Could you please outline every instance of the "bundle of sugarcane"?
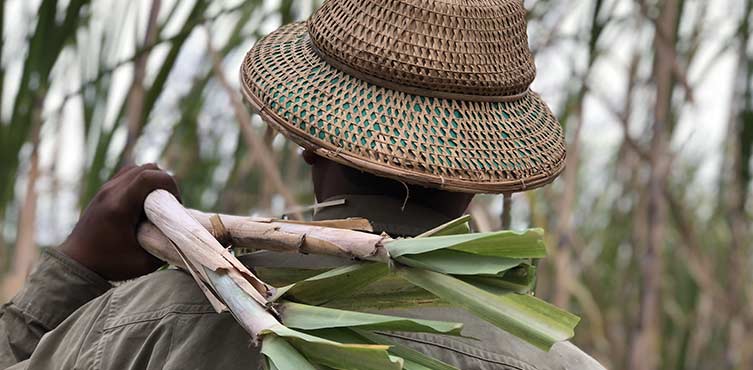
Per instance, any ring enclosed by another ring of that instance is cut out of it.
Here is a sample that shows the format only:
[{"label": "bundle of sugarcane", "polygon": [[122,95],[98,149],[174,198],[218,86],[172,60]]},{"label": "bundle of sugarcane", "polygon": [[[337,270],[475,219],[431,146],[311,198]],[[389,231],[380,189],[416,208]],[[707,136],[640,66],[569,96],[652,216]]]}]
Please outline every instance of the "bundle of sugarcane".
[{"label": "bundle of sugarcane", "polygon": [[[142,225],[138,235],[140,243],[154,255],[191,273],[202,290],[218,312],[229,310],[240,324],[261,346],[269,369],[454,369],[449,365],[397,344],[378,334],[379,331],[409,331],[461,336],[462,324],[359,312],[357,308],[372,308],[379,305],[345,303],[362,289],[383,280],[397,279],[436,299],[429,304],[448,304],[461,307],[494,325],[547,351],[555,342],[571,338],[578,318],[529,294],[535,279],[535,268],[530,261],[546,256],[540,228],[519,232],[470,233],[467,216],[443,225],[414,238],[397,239],[351,229],[368,229],[368,223],[355,220],[304,223],[223,215],[210,215],[186,209],[167,191],[157,190],[146,197],[145,210],[150,223]],[[245,266],[219,240],[236,247],[346,257],[351,263],[296,280],[276,288],[260,279]],[[416,302],[414,296],[395,294],[389,304],[408,306]],[[383,296],[392,295],[388,288]]]}]

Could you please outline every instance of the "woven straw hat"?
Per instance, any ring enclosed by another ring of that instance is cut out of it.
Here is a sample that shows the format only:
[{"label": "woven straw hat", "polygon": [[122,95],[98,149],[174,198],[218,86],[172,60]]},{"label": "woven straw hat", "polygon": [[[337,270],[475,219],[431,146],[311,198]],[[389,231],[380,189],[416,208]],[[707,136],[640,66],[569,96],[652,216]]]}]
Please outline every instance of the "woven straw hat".
[{"label": "woven straw hat", "polygon": [[244,95],[266,121],[297,143],[335,161],[375,174],[416,184],[456,191],[479,193],[498,193],[519,191],[548,184],[563,170],[565,159],[564,139],[559,123],[539,96],[528,89],[536,73],[526,34],[525,10],[521,0],[328,0],[308,21],[286,25],[262,39],[248,52],[240,70]]}]

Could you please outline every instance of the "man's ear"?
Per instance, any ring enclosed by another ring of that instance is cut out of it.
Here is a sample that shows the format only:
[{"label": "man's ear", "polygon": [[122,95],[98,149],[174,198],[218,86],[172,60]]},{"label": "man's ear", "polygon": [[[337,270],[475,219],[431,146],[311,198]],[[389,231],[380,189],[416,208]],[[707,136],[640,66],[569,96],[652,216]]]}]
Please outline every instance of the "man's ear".
[{"label": "man's ear", "polygon": [[304,149],[301,155],[306,163],[312,166],[320,159],[320,157],[312,151],[308,149]]}]

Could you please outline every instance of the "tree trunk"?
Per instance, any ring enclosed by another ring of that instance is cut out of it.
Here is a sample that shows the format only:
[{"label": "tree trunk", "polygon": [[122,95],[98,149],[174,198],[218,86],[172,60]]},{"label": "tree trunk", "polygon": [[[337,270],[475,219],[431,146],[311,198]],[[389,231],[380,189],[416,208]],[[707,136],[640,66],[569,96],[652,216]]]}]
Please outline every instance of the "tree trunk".
[{"label": "tree trunk", "polygon": [[[266,177],[274,187],[277,192],[282,195],[286,202],[286,207],[297,209],[301,208],[295,197],[283,179],[279,168],[274,161],[274,155],[271,148],[267,146],[262,138],[258,137],[252,126],[250,114],[246,109],[236,91],[230,85],[222,69],[220,56],[211,44],[211,34],[206,36],[208,40],[207,47],[213,62],[212,67],[214,74],[221,86],[228,95],[232,105],[233,111],[240,127],[240,133],[246,142],[249,149],[249,157],[252,161],[260,166]],[[304,218],[300,211],[296,211],[291,214],[292,218],[300,220]]]},{"label": "tree trunk", "polygon": [[501,230],[509,230],[511,226],[511,221],[512,199],[512,193],[505,193],[503,196],[503,208],[501,218]]},{"label": "tree trunk", "polygon": [[647,183],[648,201],[645,217],[646,223],[646,246],[640,262],[642,277],[640,299],[640,308],[637,329],[632,340],[629,369],[638,370],[647,370],[658,369],[660,365],[661,345],[660,339],[661,291],[663,264],[662,251],[665,242],[666,200],[664,195],[669,167],[668,129],[671,116],[672,93],[674,84],[673,71],[675,60],[675,45],[677,34],[676,25],[681,4],[676,0],[664,0],[661,5],[660,15],[657,20],[654,42],[655,56],[653,75],[656,87],[656,102],[649,157],[650,176]]},{"label": "tree trunk", "polygon": [[728,263],[727,275],[729,303],[729,327],[728,350],[726,356],[727,368],[750,368],[751,357],[750,320],[745,316],[749,310],[747,289],[751,280],[747,278],[750,238],[745,208],[748,183],[748,157],[745,152],[747,133],[745,125],[753,122],[746,122],[753,113],[753,94],[751,85],[753,81],[753,58],[748,57],[748,45],[750,37],[750,17],[753,10],[753,1],[747,0],[739,28],[738,65],[733,90],[730,117],[727,130],[724,173],[719,177],[723,180],[722,211],[730,232],[730,248],[728,254]]},{"label": "tree trunk", "polygon": [[35,102],[33,114],[33,125],[31,134],[32,146],[32,152],[30,156],[25,198],[19,212],[19,222],[17,228],[17,237],[10,271],[3,283],[2,298],[11,298],[22,286],[38,256],[38,251],[35,241],[35,230],[37,197],[36,186],[39,175],[39,148],[43,97],[38,97]]},{"label": "tree trunk", "polygon": [[603,26],[600,22],[599,18],[603,4],[603,0],[595,0],[593,6],[589,32],[590,36],[588,46],[588,63],[584,72],[580,87],[575,97],[572,121],[575,127],[568,149],[566,167],[563,174],[564,182],[564,189],[560,197],[557,210],[558,220],[555,231],[556,251],[554,255],[555,272],[556,276],[553,303],[561,307],[567,307],[571,295],[570,286],[573,276],[570,268],[573,249],[573,240],[575,236],[575,227],[572,217],[576,202],[581,144],[581,133],[583,121],[583,115],[584,101],[588,91],[588,80],[591,70],[597,59],[598,55],[597,45]]},{"label": "tree trunk", "polygon": [[[144,124],[144,107],[145,91],[144,82],[149,52],[145,51],[134,62],[134,73],[133,80],[128,97],[128,109],[127,113],[128,121],[128,133],[122,157],[123,164],[133,163],[133,148]],[[157,19],[161,6],[161,0],[153,0],[148,18],[146,31],[143,45],[145,46],[154,44],[158,32]]]}]

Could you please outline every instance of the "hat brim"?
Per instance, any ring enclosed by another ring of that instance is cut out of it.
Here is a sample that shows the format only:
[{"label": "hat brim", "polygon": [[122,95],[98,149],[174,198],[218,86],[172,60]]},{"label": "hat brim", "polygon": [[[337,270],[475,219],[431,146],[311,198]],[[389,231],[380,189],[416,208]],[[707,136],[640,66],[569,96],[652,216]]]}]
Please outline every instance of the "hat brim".
[{"label": "hat brim", "polygon": [[563,170],[566,156],[562,128],[541,98],[532,92],[517,100],[500,102],[466,101],[414,95],[378,86],[356,78],[326,63],[316,52],[310,43],[305,21],[284,26],[260,40],[246,55],[240,73],[243,94],[262,118],[294,142],[332,160],[376,175],[393,178],[410,183],[453,191],[477,193],[502,193],[522,191],[550,183]]}]

